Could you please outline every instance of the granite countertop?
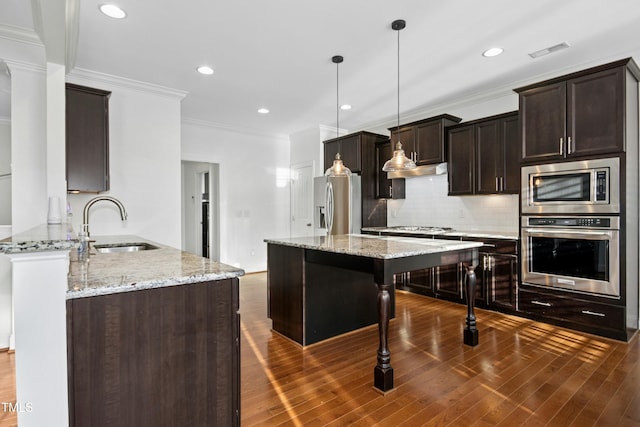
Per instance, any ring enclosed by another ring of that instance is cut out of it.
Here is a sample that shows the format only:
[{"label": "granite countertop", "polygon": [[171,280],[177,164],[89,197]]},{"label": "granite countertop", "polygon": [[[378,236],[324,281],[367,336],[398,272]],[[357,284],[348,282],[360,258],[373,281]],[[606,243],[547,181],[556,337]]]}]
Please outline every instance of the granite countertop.
[{"label": "granite countertop", "polygon": [[[78,240],[73,229],[65,224],[57,225],[42,225],[0,241],[0,254],[11,255],[15,254],[66,250],[70,251],[70,265],[66,298],[70,299],[108,294],[232,278],[244,275],[244,270],[224,264],[135,236],[91,236],[92,244],[89,258],[84,261],[78,261],[77,250]],[[97,252],[93,245],[98,244],[114,245],[133,242],[150,244],[159,248],[145,251],[106,254]]]},{"label": "granite countertop", "polygon": [[344,254],[383,259],[389,259],[467,249],[482,247],[482,242],[472,242],[405,237],[347,234],[347,235],[303,237],[276,239],[264,239],[268,243]]},{"label": "granite countertop", "polygon": [[25,232],[14,235],[0,241],[0,254],[12,254],[64,250],[69,250],[77,247],[78,243],[75,233],[71,227],[66,224],[44,225],[33,228]]},{"label": "granite countertop", "polygon": [[368,232],[390,234],[414,235],[419,236],[436,236],[458,237],[462,238],[466,237],[479,238],[486,238],[512,240],[518,240],[519,237],[518,232],[492,231],[482,231],[472,230],[468,231],[460,230],[456,230],[446,231],[442,233],[435,234],[428,231],[420,230],[401,230],[391,227],[363,227],[362,232]]},{"label": "granite countertop", "polygon": [[[87,297],[139,290],[218,280],[243,276],[244,270],[224,264],[135,236],[91,236],[91,250],[87,261],[79,261],[76,255],[72,253],[69,276],[69,288],[67,292],[67,299]],[[114,245],[121,243],[147,243],[159,248],[135,252],[105,253],[97,252],[93,245]]]}]

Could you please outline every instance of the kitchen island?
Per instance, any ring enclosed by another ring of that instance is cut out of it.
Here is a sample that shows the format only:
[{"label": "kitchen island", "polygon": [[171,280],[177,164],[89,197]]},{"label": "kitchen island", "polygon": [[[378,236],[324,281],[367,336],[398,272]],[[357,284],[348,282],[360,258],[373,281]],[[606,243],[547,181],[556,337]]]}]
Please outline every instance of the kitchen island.
[{"label": "kitchen island", "polygon": [[[56,239],[51,238],[52,227],[45,227],[0,243],[0,251],[12,257],[16,346],[16,384],[18,403],[30,404],[31,412],[18,413],[20,425],[239,425],[240,391],[238,285],[242,270],[134,236],[93,237],[89,258],[77,257],[75,236],[58,233]],[[35,279],[21,272],[37,271],[51,253],[58,254],[55,275],[41,275]],[[45,412],[53,396],[60,397],[60,390],[64,390],[64,401],[55,400],[55,410]],[[138,252],[124,252],[125,247],[147,248]],[[109,253],[97,252],[97,246],[106,247]]]},{"label": "kitchen island", "polygon": [[[323,237],[306,237],[264,240],[268,243],[268,312],[275,331],[303,345],[307,345],[377,322],[379,329],[379,345],[377,353],[377,363],[374,369],[374,387],[383,393],[393,390],[393,373],[388,346],[388,325],[393,312],[394,274],[446,264],[463,263],[467,270],[466,295],[475,295],[475,277],[474,268],[478,261],[478,249],[483,243],[410,238],[406,237],[384,237],[352,234]],[[477,345],[478,339],[474,309],[474,298],[467,298],[468,309],[463,341],[467,345]],[[372,316],[372,306],[376,310]]]}]

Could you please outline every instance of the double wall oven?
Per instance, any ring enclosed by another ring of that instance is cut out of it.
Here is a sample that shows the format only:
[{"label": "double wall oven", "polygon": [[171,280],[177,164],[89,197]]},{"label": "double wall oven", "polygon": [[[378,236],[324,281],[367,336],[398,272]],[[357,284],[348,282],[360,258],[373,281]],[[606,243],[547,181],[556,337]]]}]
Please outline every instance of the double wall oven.
[{"label": "double wall oven", "polygon": [[609,158],[522,167],[521,229],[522,247],[522,282],[526,284],[614,298],[620,298],[620,171],[619,158]]}]

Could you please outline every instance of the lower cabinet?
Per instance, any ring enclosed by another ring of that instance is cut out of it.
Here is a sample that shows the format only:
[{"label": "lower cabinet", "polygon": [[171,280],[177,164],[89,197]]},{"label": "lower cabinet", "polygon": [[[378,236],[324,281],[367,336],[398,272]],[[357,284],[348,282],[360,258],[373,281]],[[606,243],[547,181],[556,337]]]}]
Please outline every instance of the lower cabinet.
[{"label": "lower cabinet", "polygon": [[538,319],[554,322],[560,325],[617,339],[627,340],[625,312],[625,308],[621,306],[588,300],[581,297],[577,294],[560,291],[554,292],[528,288],[521,288],[519,292],[519,308],[521,312],[532,314]]},{"label": "lower cabinet", "polygon": [[157,426],[166,425],[213,426],[240,426],[240,371],[238,278],[67,300],[67,347],[70,426]]},{"label": "lower cabinet", "polygon": [[[476,291],[475,298],[476,306],[502,312],[515,313],[517,308],[518,278],[517,240],[502,239],[474,238],[466,237],[462,240],[480,241],[485,244],[480,250],[479,264],[476,268]],[[463,265],[459,263],[410,272],[396,275],[396,288],[461,303],[466,303],[465,286],[466,271]]]}]

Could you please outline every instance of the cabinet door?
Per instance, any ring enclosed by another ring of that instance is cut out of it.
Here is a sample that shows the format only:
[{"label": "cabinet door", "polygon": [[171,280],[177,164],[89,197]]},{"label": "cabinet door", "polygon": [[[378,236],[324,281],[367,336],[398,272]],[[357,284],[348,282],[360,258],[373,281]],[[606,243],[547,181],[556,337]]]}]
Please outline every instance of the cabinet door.
[{"label": "cabinet door", "polygon": [[501,128],[502,152],[503,156],[502,161],[502,172],[501,193],[519,194],[520,190],[520,158],[519,123],[519,118],[516,114],[515,116],[506,118],[501,121]]},{"label": "cabinet door", "polygon": [[547,85],[522,92],[519,96],[521,124],[520,130],[522,146],[522,159],[526,162],[540,161],[564,158],[564,148],[560,148],[564,144],[566,120],[566,86],[564,82]]},{"label": "cabinet door", "polygon": [[436,267],[435,288],[437,296],[441,296],[450,299],[458,300],[459,301],[463,299],[461,277],[460,271],[461,269],[461,263],[448,265]]},{"label": "cabinet door", "polygon": [[392,128],[391,133],[391,143],[392,150],[395,150],[399,135],[399,138],[406,156],[415,160],[413,154],[415,150],[414,141],[414,127],[408,127],[402,128],[398,129]]},{"label": "cabinet door", "polygon": [[393,153],[390,140],[385,142],[379,142],[375,144],[376,168],[375,174],[376,176],[376,198],[382,198],[401,199],[405,198],[405,182],[404,178],[388,179],[386,172],[382,171],[382,168],[385,162],[390,159]]},{"label": "cabinet door", "polygon": [[418,165],[427,164],[433,164],[440,163],[445,161],[444,139],[443,131],[444,132],[442,121],[438,120],[430,123],[426,123],[416,126],[414,132],[416,157],[416,161]]},{"label": "cabinet door", "polygon": [[405,279],[405,288],[412,291],[425,295],[434,296],[434,282],[435,268],[429,268],[420,270],[412,271],[406,274]]},{"label": "cabinet door", "polygon": [[500,192],[501,188],[502,164],[501,166],[503,156],[501,151],[500,128],[500,120],[491,120],[491,121],[480,123],[475,126],[476,158],[476,194],[494,194]]},{"label": "cabinet door", "polygon": [[622,68],[603,71],[567,81],[568,115],[567,150],[567,157],[581,156],[595,154],[623,152],[624,147],[624,117],[625,113],[624,98],[624,74]]},{"label": "cabinet door", "polygon": [[449,130],[448,135],[448,167],[449,195],[454,195],[473,194],[474,186],[474,126],[471,125]]},{"label": "cabinet door", "polygon": [[488,295],[489,305],[498,307],[502,307],[515,310],[516,306],[517,280],[517,260],[516,256],[506,255],[491,254],[486,256],[487,258],[485,272],[485,285],[488,291]]},{"label": "cabinet door", "polygon": [[84,192],[97,193],[109,190],[109,150],[108,101],[110,92],[70,84],[66,84],[66,168],[67,190],[73,192]]},{"label": "cabinet door", "polygon": [[344,165],[349,168],[353,172],[359,173],[362,171],[361,154],[361,143],[359,134],[353,136],[331,140],[324,143],[324,154],[325,170],[331,167],[335,158],[336,154],[339,150]]}]

